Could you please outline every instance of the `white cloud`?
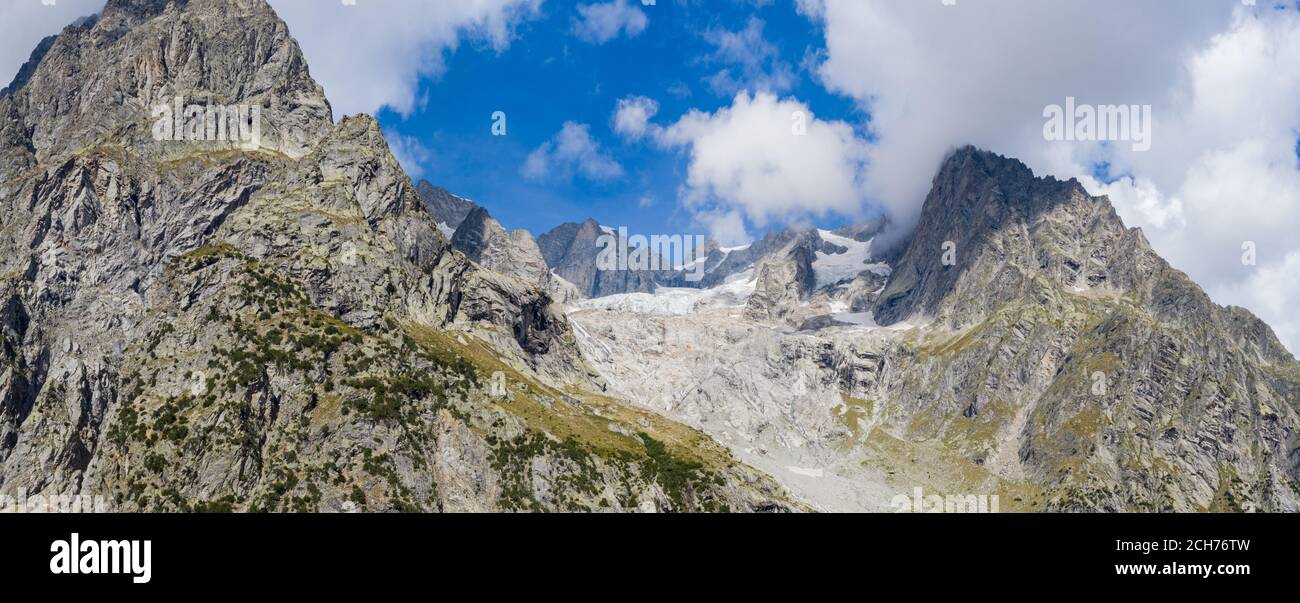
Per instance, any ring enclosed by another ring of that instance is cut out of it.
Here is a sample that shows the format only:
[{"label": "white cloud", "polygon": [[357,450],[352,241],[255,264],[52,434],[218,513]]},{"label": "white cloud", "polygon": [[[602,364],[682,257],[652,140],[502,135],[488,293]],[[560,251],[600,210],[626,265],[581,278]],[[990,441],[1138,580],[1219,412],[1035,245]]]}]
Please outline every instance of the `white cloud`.
[{"label": "white cloud", "polygon": [[[1093,194],[1109,194],[1127,224],[1142,227],[1158,252],[1203,285],[1218,302],[1244,305],[1273,325],[1291,349],[1300,351],[1300,316],[1276,300],[1295,300],[1296,253],[1300,251],[1300,181],[1295,148],[1300,121],[1300,21],[1295,8],[1247,7],[1231,2],[1091,0],[967,2],[945,7],[939,3],[866,0],[799,0],[800,9],[824,26],[828,51],[817,72],[828,88],[855,98],[870,115],[873,135],[865,181],[868,193],[906,227],[916,219],[936,166],[949,149],[968,143],[1020,158],[1038,173],[1080,178]],[[1068,95],[1085,104],[1150,104],[1155,116],[1151,151],[1135,153],[1129,144],[1044,141],[1042,112],[1045,105],[1062,103]],[[1107,185],[1093,179],[1094,164],[1109,161],[1112,174],[1128,175]],[[1241,243],[1256,242],[1259,267],[1241,265]]]},{"label": "white cloud", "polygon": [[695,221],[709,229],[710,237],[722,247],[729,247],[743,245],[749,243],[753,240],[747,231],[744,219],[740,212],[733,209],[729,210],[706,211],[698,212],[694,215]]},{"label": "white cloud", "polygon": [[576,173],[590,181],[605,181],[620,177],[624,172],[620,164],[600,148],[600,144],[591,137],[589,125],[566,121],[559,133],[532,152],[527,158],[520,173],[527,178],[537,180],[572,177]]},{"label": "white cloud", "polygon": [[612,0],[601,3],[580,5],[577,9],[579,16],[574,19],[573,28],[574,34],[581,40],[596,44],[603,44],[623,34],[630,38],[640,35],[648,26],[648,16],[639,8],[630,4],[627,0]]},{"label": "white cloud", "polygon": [[[1077,143],[1048,143],[1042,138],[1043,108],[1073,95],[1082,103],[1156,104],[1178,80],[1186,52],[1221,28],[1231,9],[1190,8],[1185,2],[1106,0],[960,2],[953,7],[931,2],[894,2],[874,0],[800,0],[801,8],[823,15],[828,55],[818,71],[826,86],[856,99],[870,112],[872,128],[878,139],[871,149],[872,167],[867,181],[873,194],[905,224],[916,218],[937,164],[950,149],[968,143],[1019,157],[1041,172],[1054,163],[1053,147],[1076,146],[1068,154],[1092,152]],[[1155,144],[1160,145],[1164,129],[1157,124]]]},{"label": "white cloud", "polygon": [[770,93],[737,94],[731,106],[712,113],[692,111],[672,125],[657,131],[656,140],[661,146],[689,148],[690,158],[687,179],[682,191],[683,201],[702,215],[724,214],[726,225],[734,230],[737,217],[744,217],[760,228],[773,220],[792,219],[807,215],[822,216],[832,212],[853,216],[861,212],[864,198],[860,177],[867,147],[847,123],[817,120],[805,104],[793,99],[779,99]]},{"label": "white cloud", "polygon": [[1300,342],[1300,321],[1288,320],[1269,321],[1268,317],[1279,317],[1294,316],[1300,295],[1300,252],[1290,252],[1283,261],[1252,272],[1244,287],[1234,287],[1224,291],[1211,291],[1211,296],[1235,298],[1237,305],[1251,308],[1269,323],[1283,342],[1289,344],[1289,349],[1296,350],[1295,342]]},{"label": "white cloud", "polygon": [[78,18],[98,13],[105,4],[105,0],[60,0],[52,5],[46,5],[37,0],[16,2],[11,0],[5,3],[0,21],[0,88],[7,86],[43,38],[57,33]]},{"label": "white cloud", "polygon": [[613,126],[616,133],[631,140],[641,140],[654,126],[648,122],[659,110],[659,104],[652,99],[641,96],[633,96],[619,100],[613,121]]},{"label": "white cloud", "polygon": [[445,70],[445,53],[456,50],[465,39],[486,43],[499,52],[509,47],[517,23],[537,14],[542,0],[357,0],[355,5],[344,5],[340,2],[311,0],[269,0],[301,45],[314,78],[323,85],[337,116],[362,112],[373,113],[386,106],[407,116],[419,106],[418,89],[420,77],[436,77]]},{"label": "white cloud", "polygon": [[432,152],[418,139],[414,137],[403,135],[393,130],[385,129],[383,134],[389,146],[390,150],[406,172],[412,179],[417,180],[423,176],[425,172],[424,165],[432,159]]},{"label": "white cloud", "polygon": [[742,90],[761,91],[780,93],[791,89],[796,81],[792,66],[779,59],[778,49],[764,37],[765,22],[757,18],[750,18],[743,29],[736,31],[721,29],[711,29],[705,33],[705,39],[716,47],[710,61],[735,66],[723,69],[706,79],[713,91],[722,96],[731,96]]}]

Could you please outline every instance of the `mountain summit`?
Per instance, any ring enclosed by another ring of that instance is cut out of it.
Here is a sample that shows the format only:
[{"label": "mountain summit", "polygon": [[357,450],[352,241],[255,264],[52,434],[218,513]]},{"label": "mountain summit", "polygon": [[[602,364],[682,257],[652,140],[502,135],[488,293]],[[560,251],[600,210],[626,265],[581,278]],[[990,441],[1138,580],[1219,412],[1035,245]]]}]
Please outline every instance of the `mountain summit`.
[{"label": "mountain summit", "polygon": [[1139,230],[1125,228],[1107,198],[1089,196],[1077,182],[1035,177],[1021,162],[968,147],[954,152],[939,170],[915,232],[874,310],[881,324],[906,320],[930,326],[907,346],[895,370],[908,375],[888,393],[927,421],[911,421],[916,434],[946,440],[978,461],[1022,472],[1049,491],[1049,508],[1118,510],[1295,509],[1300,505],[1300,450],[1295,439],[1300,369],[1267,326],[1243,309],[1217,307],[1195,283],[1157,256]]}]

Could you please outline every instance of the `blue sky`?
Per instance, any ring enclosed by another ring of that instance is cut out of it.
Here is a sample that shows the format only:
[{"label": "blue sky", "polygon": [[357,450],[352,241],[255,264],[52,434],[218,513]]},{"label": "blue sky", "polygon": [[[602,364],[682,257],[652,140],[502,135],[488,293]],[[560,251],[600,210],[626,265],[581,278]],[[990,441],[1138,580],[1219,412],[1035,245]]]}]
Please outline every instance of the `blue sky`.
[{"label": "blue sky", "polygon": [[[642,9],[651,17],[645,29],[635,36],[623,35],[601,44],[581,40],[574,32],[574,20],[579,18],[573,4],[546,5],[539,18],[521,23],[510,47],[500,52],[485,43],[469,43],[450,53],[443,74],[420,78],[418,106],[408,117],[388,108],[378,113],[386,132],[417,140],[428,153],[403,153],[421,177],[486,206],[507,228],[526,228],[537,235],[561,223],[592,217],[607,225],[628,225],[645,232],[707,232],[677,201],[688,159],[683,151],[622,140],[611,128],[617,100],[631,96],[649,96],[661,105],[655,120],[670,124],[692,108],[710,112],[731,105],[736,90],[713,85],[712,79],[725,69],[743,83],[745,67],[718,55],[717,34],[745,30],[754,18],[761,22],[763,37],[777,53],[759,66],[763,71],[789,73],[793,78],[782,94],[798,96],[821,119],[844,120],[861,128],[865,118],[851,99],[830,93],[817,83],[809,58],[825,51],[821,29],[785,1],[755,7],[752,2],[719,0],[690,6],[666,1]],[[601,180],[561,175],[538,180],[521,175],[528,154],[555,135],[567,121],[589,124],[592,137],[625,170],[622,176]],[[491,136],[491,113],[500,110],[507,114],[508,137]],[[820,222],[839,223],[847,217],[827,215]]]}]

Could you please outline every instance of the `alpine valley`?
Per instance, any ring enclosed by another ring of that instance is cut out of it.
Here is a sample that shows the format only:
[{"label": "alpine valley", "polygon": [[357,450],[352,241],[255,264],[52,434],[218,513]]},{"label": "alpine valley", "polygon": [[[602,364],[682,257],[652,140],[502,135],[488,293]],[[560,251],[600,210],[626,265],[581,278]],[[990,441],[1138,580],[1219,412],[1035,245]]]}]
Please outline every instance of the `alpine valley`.
[{"label": "alpine valley", "polygon": [[[708,246],[702,264],[667,270],[601,270],[599,239],[612,229],[593,220],[564,224],[542,235],[507,230],[483,207],[427,182],[412,182],[393,156],[374,117],[356,114],[337,121],[290,31],[264,0],[109,0],[103,11],[42,42],[0,98],[0,491],[103,496],[114,511],[628,511],[693,512],[893,511],[916,494],[995,498],[999,511],[1300,511],[1300,366],[1267,325],[1243,309],[1215,305],[1199,286],[1156,254],[1139,230],[1126,228],[1106,197],[1092,197],[1078,182],[1036,177],[1022,162],[971,147],[955,149],[939,167],[914,232],[890,238],[886,219],[830,230],[778,229],[745,247]],[[261,127],[254,141],[156,137],[154,107],[196,98],[212,106],[254,108]]]}]

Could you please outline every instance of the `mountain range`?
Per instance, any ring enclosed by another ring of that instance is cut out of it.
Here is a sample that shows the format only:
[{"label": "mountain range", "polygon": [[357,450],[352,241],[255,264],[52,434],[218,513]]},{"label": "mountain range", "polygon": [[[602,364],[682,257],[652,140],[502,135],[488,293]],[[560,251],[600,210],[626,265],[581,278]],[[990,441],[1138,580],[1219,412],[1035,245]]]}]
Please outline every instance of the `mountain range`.
[{"label": "mountain range", "polygon": [[[1243,309],[1217,306],[1196,284],[1155,254],[1140,230],[1126,228],[1107,198],[1089,195],[1078,182],[1036,177],[1022,162],[972,147],[955,149],[937,169],[917,226],[898,243],[883,244],[886,219],[836,229],[788,228],[738,248],[708,247],[701,281],[686,279],[684,270],[601,270],[597,239],[610,228],[591,219],[539,234],[507,230],[482,206],[405,174],[370,115],[331,118],[331,107],[287,27],[263,0],[109,0],[103,11],[42,42],[0,100],[0,493],[97,494],[121,511],[881,511],[912,492],[999,496],[1002,511],[1300,511],[1300,366],[1267,325]],[[251,148],[214,140],[158,140],[153,109],[180,98],[205,105],[259,107],[262,135]]]}]

